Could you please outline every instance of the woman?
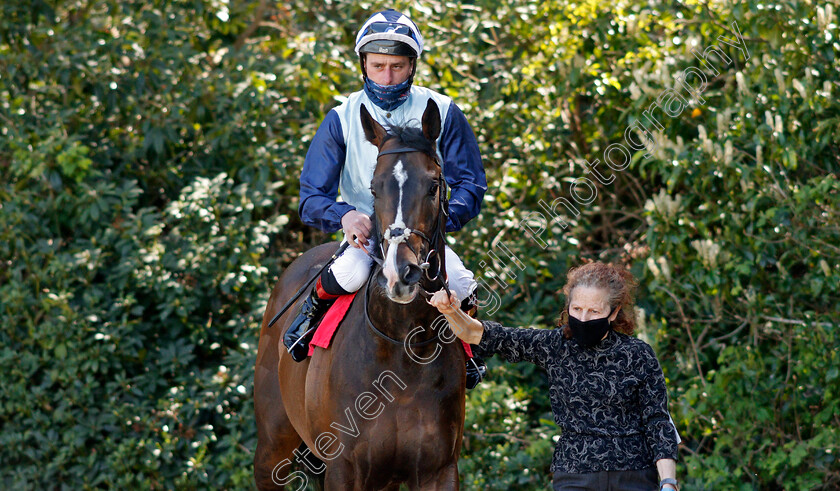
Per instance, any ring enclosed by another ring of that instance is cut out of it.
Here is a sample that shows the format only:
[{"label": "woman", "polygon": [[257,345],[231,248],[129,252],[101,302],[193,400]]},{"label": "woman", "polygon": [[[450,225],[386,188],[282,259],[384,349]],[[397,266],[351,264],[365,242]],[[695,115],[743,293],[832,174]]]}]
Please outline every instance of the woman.
[{"label": "woman", "polygon": [[632,490],[679,489],[675,478],[678,438],[667,409],[667,393],[663,374],[652,348],[644,342],[631,336],[635,325],[634,295],[637,282],[630,273],[614,265],[595,262],[570,270],[563,291],[567,300],[558,323],[563,329],[553,330],[503,327],[498,323],[473,319],[462,314],[454,294],[448,300],[445,291],[436,292],[429,302],[444,314],[455,334],[465,342],[478,345],[477,354],[483,356],[500,355],[509,362],[529,361],[547,369],[550,385],[549,393],[555,421],[562,431],[556,446],[551,467],[554,490],[590,489],[605,490]]}]

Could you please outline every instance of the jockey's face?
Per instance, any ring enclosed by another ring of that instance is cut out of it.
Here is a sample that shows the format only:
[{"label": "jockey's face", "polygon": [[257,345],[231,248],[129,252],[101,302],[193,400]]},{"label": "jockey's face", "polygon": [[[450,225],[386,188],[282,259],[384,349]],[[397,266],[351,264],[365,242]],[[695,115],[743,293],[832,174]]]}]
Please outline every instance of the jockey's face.
[{"label": "jockey's face", "polygon": [[412,64],[411,59],[406,56],[391,55],[372,53],[368,53],[365,57],[365,69],[369,78],[374,82],[381,85],[397,85],[407,80],[411,74]]}]

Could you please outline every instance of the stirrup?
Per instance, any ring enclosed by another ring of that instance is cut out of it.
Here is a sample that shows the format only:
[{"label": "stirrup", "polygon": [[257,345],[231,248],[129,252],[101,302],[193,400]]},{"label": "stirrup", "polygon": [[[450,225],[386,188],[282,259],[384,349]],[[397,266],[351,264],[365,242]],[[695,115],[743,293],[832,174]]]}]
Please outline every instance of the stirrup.
[{"label": "stirrup", "polygon": [[[287,350],[295,362],[300,362],[308,357],[308,351],[309,339],[320,323],[319,323],[302,334],[291,346],[287,347]],[[300,349],[304,350],[304,353],[300,353]]]}]

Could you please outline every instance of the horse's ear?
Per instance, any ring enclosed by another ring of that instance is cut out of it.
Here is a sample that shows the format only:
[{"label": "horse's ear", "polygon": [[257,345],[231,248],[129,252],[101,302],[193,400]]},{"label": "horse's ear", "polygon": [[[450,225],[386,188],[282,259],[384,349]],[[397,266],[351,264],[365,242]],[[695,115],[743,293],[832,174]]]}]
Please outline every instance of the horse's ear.
[{"label": "horse's ear", "polygon": [[387,133],[384,127],[377,122],[369,113],[364,104],[362,104],[360,114],[362,126],[366,137],[368,141],[378,148],[381,146]]},{"label": "horse's ear", "polygon": [[441,130],[441,124],[439,108],[432,98],[429,98],[427,105],[422,117],[422,128],[424,136],[431,142],[436,142]]}]

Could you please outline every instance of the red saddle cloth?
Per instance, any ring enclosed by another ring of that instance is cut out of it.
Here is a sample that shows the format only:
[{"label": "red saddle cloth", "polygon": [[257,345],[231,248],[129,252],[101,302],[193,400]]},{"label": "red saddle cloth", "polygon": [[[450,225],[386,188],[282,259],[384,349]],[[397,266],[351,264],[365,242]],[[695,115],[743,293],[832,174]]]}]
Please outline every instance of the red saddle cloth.
[{"label": "red saddle cloth", "polygon": [[329,346],[338,326],[344,318],[358,292],[351,293],[353,294],[339,296],[327,312],[316,330],[312,340],[309,345],[308,357],[313,355],[316,346],[327,349]]},{"label": "red saddle cloth", "polygon": [[[358,292],[351,293],[353,294],[339,296],[324,316],[320,324],[317,328],[309,345],[308,357],[313,355],[316,346],[326,349],[330,347],[329,346],[339,325],[344,318]],[[473,357],[471,347],[466,343],[461,341],[468,359]]]}]

